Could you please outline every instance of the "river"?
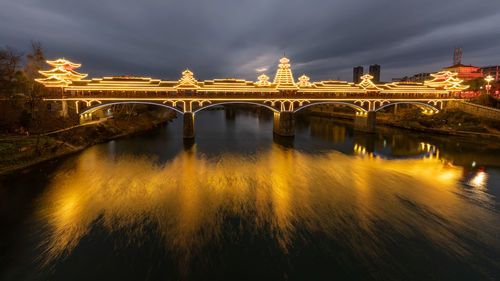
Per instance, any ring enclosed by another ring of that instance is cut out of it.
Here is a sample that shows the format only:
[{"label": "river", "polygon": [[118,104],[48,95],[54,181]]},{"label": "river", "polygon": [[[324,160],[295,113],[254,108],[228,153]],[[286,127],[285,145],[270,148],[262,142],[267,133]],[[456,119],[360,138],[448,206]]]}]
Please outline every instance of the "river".
[{"label": "river", "polygon": [[143,134],[94,146],[76,154],[52,161],[0,178],[0,280],[496,280],[500,279],[500,151],[493,144],[475,143],[451,137],[440,137],[380,127],[376,135],[353,132],[350,122],[307,116],[297,117],[295,138],[272,138],[272,114],[253,110],[237,110],[233,115],[220,111],[201,111],[196,117],[196,138],[194,142],[182,140],[182,118]]}]

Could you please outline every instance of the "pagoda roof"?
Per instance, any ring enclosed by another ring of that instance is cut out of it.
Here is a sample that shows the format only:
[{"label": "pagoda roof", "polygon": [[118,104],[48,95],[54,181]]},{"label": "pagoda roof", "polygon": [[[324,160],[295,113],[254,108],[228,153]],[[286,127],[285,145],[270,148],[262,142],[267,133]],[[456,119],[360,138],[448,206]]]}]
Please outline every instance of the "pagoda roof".
[{"label": "pagoda roof", "polygon": [[61,75],[66,74],[69,72],[66,70],[62,69],[58,67],[53,69],[44,71],[42,70],[39,71],[40,74],[51,76],[49,75]]},{"label": "pagoda roof", "polygon": [[51,82],[58,82],[65,81],[67,80],[60,79],[56,77],[52,76],[54,77],[45,78],[37,79],[34,80],[48,82],[50,83]]},{"label": "pagoda roof", "polygon": [[[345,81],[318,81],[310,83],[312,85],[305,87],[300,87],[294,86],[296,91],[304,93],[364,93],[368,91],[384,93],[446,93],[449,91],[439,87],[434,87],[417,82],[397,82],[369,85],[365,88],[359,84]],[[90,80],[85,80],[73,81],[66,89],[71,90],[122,91],[161,91],[174,92],[179,89],[179,81],[170,81],[140,77],[134,77],[133,79],[120,77],[105,77],[103,78],[94,78]],[[258,85],[259,81],[250,81],[243,79],[229,78],[227,79],[217,79],[200,81],[196,81],[195,86],[191,87],[183,87],[180,89],[192,89],[201,92],[243,92],[247,93],[258,92],[277,92],[284,89],[278,87],[278,83],[270,83],[266,86]],[[62,81],[56,79],[51,82]]]},{"label": "pagoda roof", "polygon": [[[149,77],[123,76],[95,78],[88,80],[80,80],[88,75],[78,73],[72,70],[74,66],[80,66],[63,59],[47,62],[58,66],[54,69],[39,72],[49,78],[35,80],[45,85],[64,87],[68,90],[75,91],[111,91],[124,92],[128,91],[147,92],[174,92],[181,91],[243,93],[277,93],[281,91],[291,91],[301,93],[390,93],[394,94],[401,93],[426,93],[443,94],[462,89],[461,80],[446,81],[442,82],[437,77],[433,82],[427,81],[426,83],[410,82],[374,83],[371,75],[363,75],[361,83],[355,83],[344,81],[311,81],[305,74],[299,77],[299,82],[295,83],[290,64],[289,58],[282,57],[273,82],[268,81],[269,77],[264,74],[259,75],[257,82],[238,78],[226,78],[198,81],[191,70],[187,69],[182,72],[182,76],[178,81],[169,80],[153,79]],[[440,74],[431,74],[435,76]]]},{"label": "pagoda roof", "polygon": [[71,81],[60,79],[54,76],[47,78],[42,78],[36,79],[34,80],[42,84],[47,87],[67,87],[70,83],[71,85]]},{"label": "pagoda roof", "polygon": [[61,59],[53,60],[46,60],[46,63],[52,66],[56,67],[61,66],[65,66],[65,65],[69,66],[73,68],[78,68],[82,65],[80,64],[74,63],[70,61],[63,58],[59,58]]},{"label": "pagoda roof", "polygon": [[84,78],[87,77],[87,74],[82,74],[75,71],[70,67],[69,66],[68,68],[66,64],[65,65],[57,66],[54,68],[50,70],[39,70],[39,73],[46,77],[50,78],[46,80],[41,80],[37,82],[44,83],[50,83],[52,77],[61,80],[66,80],[70,81],[79,80]]},{"label": "pagoda roof", "polygon": [[456,64],[448,67],[443,68],[444,70],[448,69],[457,68],[464,67],[468,67],[481,68],[476,66],[470,65],[465,65],[461,63],[458,63],[460,64]]}]

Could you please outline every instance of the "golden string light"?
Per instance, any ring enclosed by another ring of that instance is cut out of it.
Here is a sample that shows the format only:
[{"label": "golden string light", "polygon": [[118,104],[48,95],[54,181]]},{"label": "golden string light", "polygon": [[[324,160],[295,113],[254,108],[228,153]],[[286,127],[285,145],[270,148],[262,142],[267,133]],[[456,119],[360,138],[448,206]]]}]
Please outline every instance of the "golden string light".
[{"label": "golden string light", "polygon": [[299,81],[298,86],[301,87],[311,87],[311,83],[309,82],[310,78],[304,74],[305,75],[300,76],[298,79]]},{"label": "golden string light", "polygon": [[268,81],[269,79],[269,77],[267,75],[263,74],[258,77],[258,82],[256,84],[261,87],[267,87],[271,85],[272,84]]},{"label": "golden string light", "polygon": [[66,87],[74,82],[72,81],[77,81],[87,77],[87,74],[82,74],[73,70],[79,68],[82,64],[77,64],[64,59],[59,59],[57,60],[47,60],[46,63],[54,67],[53,69],[49,70],[41,70],[38,72],[47,78],[40,78],[34,80],[40,83],[47,87]]},{"label": "golden string light", "polygon": [[424,82],[424,84],[433,87],[442,88],[449,91],[462,91],[468,88],[468,85],[462,85],[463,80],[456,78],[458,74],[453,72],[447,71],[441,71],[441,72],[430,74],[433,78],[432,80],[428,80]]},{"label": "golden string light", "polygon": [[344,81],[324,81],[310,82],[310,77],[303,75],[297,79],[299,83],[295,83],[289,59],[284,57],[280,59],[274,80],[271,84],[268,76],[264,74],[260,75],[257,82],[234,78],[230,79],[218,79],[199,81],[195,79],[193,72],[188,69],[182,72],[181,78],[177,81],[168,81],[146,77],[137,77],[129,76],[94,78],[90,80],[81,80],[88,75],[75,72],[74,69],[82,66],[65,59],[50,60],[46,61],[53,69],[40,71],[46,78],[36,79],[36,81],[48,87],[62,87],[66,91],[71,93],[98,92],[114,92],[175,93],[184,90],[193,90],[200,93],[243,93],[247,94],[258,93],[278,93],[284,91],[289,91],[301,94],[314,94],[318,93],[325,94],[333,93],[348,94],[364,94],[368,92],[376,92],[382,94],[420,94],[447,95],[451,92],[464,90],[469,87],[462,85],[462,80],[456,78],[456,73],[446,72],[431,74],[435,79],[421,83],[409,83],[397,82],[378,84],[372,82],[373,77],[367,74],[361,77],[362,81],[358,84]]},{"label": "golden string light", "polygon": [[179,89],[190,88],[199,88],[197,81],[194,77],[193,72],[192,72],[188,69],[186,69],[186,70],[182,72],[182,76],[178,83],[178,85],[174,87],[177,88],[181,88]]}]

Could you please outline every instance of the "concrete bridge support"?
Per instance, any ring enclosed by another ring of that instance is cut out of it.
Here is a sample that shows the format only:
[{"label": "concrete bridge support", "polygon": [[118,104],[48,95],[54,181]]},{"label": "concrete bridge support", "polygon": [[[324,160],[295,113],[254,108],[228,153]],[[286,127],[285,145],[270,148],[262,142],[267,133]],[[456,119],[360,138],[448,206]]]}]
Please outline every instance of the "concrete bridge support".
[{"label": "concrete bridge support", "polygon": [[80,124],[84,124],[92,121],[93,120],[93,116],[92,113],[85,113],[81,115],[80,114],[79,122]]},{"label": "concrete bridge support", "polygon": [[195,135],[194,130],[194,113],[190,112],[185,112],[183,115],[183,138],[188,139],[193,139]]},{"label": "concrete bridge support", "polygon": [[235,119],[236,114],[234,109],[226,106],[224,107],[225,115],[226,120],[230,121],[234,121]]},{"label": "concrete bridge support", "polygon": [[67,101],[63,100],[62,103],[62,107],[60,113],[61,116],[65,118],[69,116],[68,110],[68,106]]},{"label": "concrete bridge support", "polygon": [[273,133],[274,133],[280,136],[294,136],[294,113],[291,111],[284,111],[280,113],[274,113],[273,128]]},{"label": "concrete bridge support", "polygon": [[374,111],[368,111],[370,112],[362,113],[357,113],[354,119],[354,130],[371,133],[375,133],[376,117],[376,112]]}]

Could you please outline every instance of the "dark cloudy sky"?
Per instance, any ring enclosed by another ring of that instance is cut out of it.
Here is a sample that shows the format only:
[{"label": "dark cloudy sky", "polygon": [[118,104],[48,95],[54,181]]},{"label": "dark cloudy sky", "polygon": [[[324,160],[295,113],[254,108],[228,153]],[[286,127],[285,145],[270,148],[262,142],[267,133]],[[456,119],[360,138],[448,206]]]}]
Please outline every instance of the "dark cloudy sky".
[{"label": "dark cloudy sky", "polygon": [[381,64],[383,80],[421,72],[432,72],[451,64],[453,47],[463,47],[464,56],[463,63],[481,65],[500,65],[500,0],[331,0],[327,1],[305,0],[182,0],[176,1],[156,0],[0,0],[0,45],[8,45],[27,52],[31,39],[42,41],[48,58],[64,57],[83,64],[80,72],[89,73],[91,77],[118,75],[150,76],[159,78],[177,80],[182,70],[188,65],[198,79],[241,77],[255,81],[259,70],[267,69],[266,73],[273,77],[279,57],[285,52],[290,59],[295,77],[306,72],[313,80],[334,79],[352,80],[352,66],[358,65]]}]

